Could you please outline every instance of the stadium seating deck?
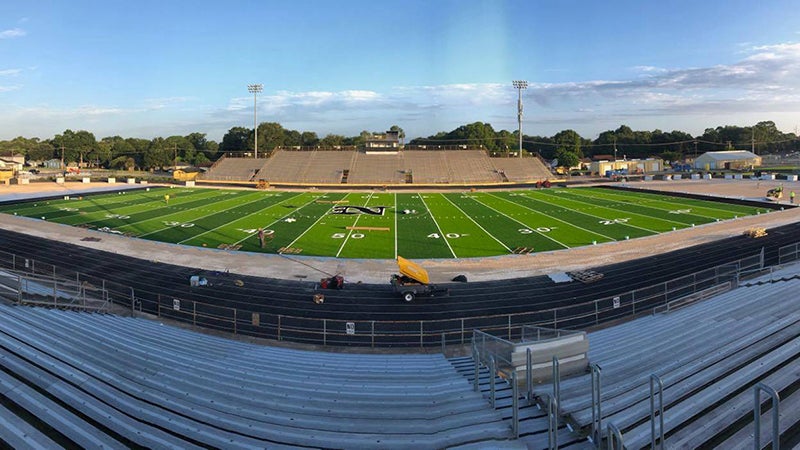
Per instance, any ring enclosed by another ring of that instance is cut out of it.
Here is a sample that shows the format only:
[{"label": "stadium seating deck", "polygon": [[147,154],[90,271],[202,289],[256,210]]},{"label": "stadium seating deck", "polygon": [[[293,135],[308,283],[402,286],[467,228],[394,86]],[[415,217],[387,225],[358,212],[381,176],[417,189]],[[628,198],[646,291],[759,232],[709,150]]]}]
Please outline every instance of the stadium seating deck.
[{"label": "stadium seating deck", "polygon": [[[745,435],[752,430],[752,388],[760,380],[781,392],[794,394],[787,402],[795,404],[800,380],[797,363],[800,359],[800,302],[794,294],[800,286],[800,279],[736,289],[712,299],[668,313],[644,317],[631,322],[590,333],[590,361],[602,368],[602,420],[612,422],[623,431],[626,448],[640,448],[650,444],[649,375],[656,374],[664,381],[664,396],[666,443],[669,448],[697,448],[738,431],[733,427],[739,426]],[[580,428],[587,429],[591,423],[591,382],[589,374],[561,381],[561,412]],[[537,392],[550,393],[551,385],[543,385]]]},{"label": "stadium seating deck", "polygon": [[[150,321],[116,316],[0,305],[2,364],[6,375],[0,379],[2,395],[61,433],[60,440],[71,440],[82,446],[106,445],[113,448],[134,444],[152,447],[190,447],[194,445],[230,448],[242,446],[385,447],[444,447],[483,440],[506,440],[510,434],[508,424],[441,355],[398,355],[332,354],[261,346],[204,335]],[[27,429],[18,419],[13,429]],[[78,437],[72,430],[82,430]]]},{"label": "stadium seating deck", "polygon": [[224,181],[250,181],[256,176],[266,161],[262,159],[244,158],[222,158],[209,171],[201,176],[201,179],[207,180]]},{"label": "stadium seating deck", "polygon": [[456,184],[512,182],[519,183],[542,181],[553,176],[538,158],[511,159],[507,158],[491,158],[482,150],[466,150],[413,150],[384,154],[367,154],[361,151],[343,150],[312,150],[308,151],[276,150],[269,159],[227,158],[217,163],[202,179],[209,180],[229,180],[250,181],[263,178],[271,183],[340,184],[343,170],[349,171],[347,184]]}]

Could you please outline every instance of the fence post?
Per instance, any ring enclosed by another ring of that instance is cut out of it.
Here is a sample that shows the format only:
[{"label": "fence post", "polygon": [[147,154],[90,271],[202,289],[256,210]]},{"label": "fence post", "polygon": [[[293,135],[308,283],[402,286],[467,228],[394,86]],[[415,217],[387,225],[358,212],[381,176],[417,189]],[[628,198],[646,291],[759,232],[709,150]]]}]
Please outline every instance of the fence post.
[{"label": "fence post", "polygon": [[135,315],[135,293],[133,287],[130,287],[131,303],[131,316],[134,317]]},{"label": "fence post", "polygon": [[196,301],[192,301],[193,306],[192,315],[192,319],[193,326],[196,326]]},{"label": "fence post", "polygon": [[18,277],[18,304],[22,305],[23,289],[22,275],[17,275]]},{"label": "fence post", "polygon": [[776,390],[769,386],[763,383],[758,383],[754,388],[754,420],[755,424],[754,437],[754,449],[761,450],[760,437],[761,431],[760,426],[761,416],[760,397],[761,391],[766,393],[772,398],[772,424],[773,428],[772,447],[773,450],[780,450],[779,409],[780,398]]},{"label": "fence post", "polygon": [[663,405],[663,382],[656,374],[650,374],[650,407],[651,411],[650,415],[651,425],[651,448],[656,449],[656,443],[657,441],[655,427],[655,417],[656,413],[655,402],[655,386],[658,385],[658,395],[659,435],[659,439],[660,439],[658,448],[663,449],[665,436],[664,433],[664,420],[663,416],[664,412]]},{"label": "fence post", "polygon": [[423,328],[423,321],[421,320],[419,321],[420,329],[420,348],[424,347],[423,346],[423,341],[424,343],[423,336],[424,331]]},{"label": "fence post", "polygon": [[508,339],[509,341],[512,339],[511,334],[511,324],[512,320],[511,318],[511,314],[509,314],[507,324],[508,322]]},{"label": "fence post", "polygon": [[596,321],[595,325],[598,325],[599,323],[599,309],[598,300],[596,300],[594,301],[595,307],[595,315]]},{"label": "fence post", "polygon": [[464,342],[464,318],[461,318],[461,343],[463,346]]},{"label": "fence post", "polygon": [[234,335],[236,335],[238,330],[238,308],[234,308]]},{"label": "fence post", "polygon": [[446,339],[445,334],[443,331],[441,334],[441,347],[442,355],[445,356],[446,356]]},{"label": "fence post", "polygon": [[327,319],[323,319],[323,345],[326,346],[327,344]]},{"label": "fence post", "polygon": [[371,322],[371,345],[374,349],[375,343],[375,322],[373,319]]},{"label": "fence post", "polygon": [[278,315],[277,318],[277,338],[280,342],[281,338],[281,315]]}]

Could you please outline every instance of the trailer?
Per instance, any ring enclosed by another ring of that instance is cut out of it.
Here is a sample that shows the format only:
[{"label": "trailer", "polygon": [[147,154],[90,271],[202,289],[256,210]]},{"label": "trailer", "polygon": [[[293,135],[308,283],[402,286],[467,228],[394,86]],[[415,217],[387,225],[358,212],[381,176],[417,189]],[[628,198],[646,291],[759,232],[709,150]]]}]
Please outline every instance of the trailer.
[{"label": "trailer", "polygon": [[449,293],[449,289],[438,288],[434,285],[430,284],[430,279],[426,270],[417,264],[398,255],[397,260],[398,268],[400,273],[392,275],[390,281],[395,292],[400,294],[405,302],[411,302],[418,296],[422,295],[427,296],[433,296],[439,293]]}]

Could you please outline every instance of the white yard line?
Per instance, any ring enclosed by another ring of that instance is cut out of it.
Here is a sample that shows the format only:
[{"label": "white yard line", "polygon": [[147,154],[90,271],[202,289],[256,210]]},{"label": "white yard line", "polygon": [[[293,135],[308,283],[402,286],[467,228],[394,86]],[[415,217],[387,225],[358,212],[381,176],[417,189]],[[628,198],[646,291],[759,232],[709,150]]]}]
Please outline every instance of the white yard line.
[{"label": "white yard line", "polygon": [[[289,200],[295,199],[304,193],[299,193],[296,195],[285,199],[271,205],[263,209],[240,218],[232,222],[225,223],[219,226],[181,241],[177,244],[181,244],[185,242],[199,237],[206,234],[231,225],[241,220],[244,220],[254,215],[259,214],[263,211],[279,205]],[[317,199],[313,198],[301,207],[270,223],[267,227],[271,226],[281,220],[295,213],[306,206],[314,202]],[[253,233],[234,243],[234,245],[238,244],[258,233]]]},{"label": "white yard line", "polygon": [[458,206],[445,196],[445,194],[439,194],[461,212],[464,216],[468,218],[485,233],[488,235],[502,246],[510,253],[513,251],[506,245],[496,237],[489,232],[472,218],[469,214],[467,214]]},{"label": "white yard line", "polygon": [[[259,198],[252,201],[245,203],[241,204],[237,204],[229,208],[212,212],[208,214],[190,219],[193,221],[201,219],[225,212],[235,208],[257,202],[263,200],[263,198]],[[158,219],[163,219],[174,215],[181,214],[195,210],[199,210],[201,208],[190,208],[192,209],[185,210],[164,216],[162,216]],[[135,236],[139,238],[153,234],[174,227],[168,226],[157,230],[147,233]],[[122,227],[126,227],[133,224],[149,221],[155,219],[148,219],[144,221],[135,222],[128,224],[126,224]]]},{"label": "white yard line", "polygon": [[[661,232],[630,224],[628,221],[627,222],[617,224],[625,226],[651,232],[649,233],[660,234],[664,232]],[[573,199],[568,199],[568,200],[587,204],[619,213],[621,212],[605,206],[595,205],[591,203]],[[610,219],[576,210],[575,212],[603,220],[614,220],[617,218]],[[541,199],[536,198],[535,201],[540,201],[555,206],[566,208],[564,205],[555,204]],[[649,219],[653,218],[648,216],[625,211],[624,213],[644,217]],[[671,221],[664,219],[658,219],[686,226],[686,223]]]},{"label": "white yard line", "polygon": [[[579,229],[591,234],[603,237],[612,241],[617,241],[613,238],[602,234],[595,231],[584,228],[550,215],[534,209],[525,205],[511,201],[511,200],[500,197],[490,193],[485,193],[488,195],[529,210],[567,225],[571,227]],[[510,219],[514,220],[532,230],[564,246],[564,244],[537,231],[532,226],[519,221],[510,217]],[[478,202],[483,204],[491,209],[493,208],[476,199]],[[552,205],[552,203],[537,199],[533,199],[535,200],[544,202]],[[591,215],[580,212],[580,214]],[[558,204],[553,206],[559,206]],[[505,215],[501,212],[499,213]]]},{"label": "white yard line", "polygon": [[[640,197],[643,201],[639,204],[645,207],[655,209],[662,211],[670,211],[689,208],[694,209],[691,205],[672,203],[666,200],[652,199]],[[610,196],[602,195],[601,193],[601,198],[611,201],[617,201],[617,197],[621,197],[620,201],[625,204],[634,205],[634,203],[628,201],[624,201],[625,196],[612,191],[607,193]],[[667,203],[675,206],[671,209],[667,209],[655,206],[645,204],[651,202]],[[726,212],[736,215],[733,212],[726,210],[707,207],[699,206],[696,208],[709,210]],[[718,218],[692,212],[691,215],[713,220],[719,219]],[[576,192],[575,196],[587,197],[584,195]],[[676,223],[687,224],[684,222],[674,222]],[[668,219],[661,219],[663,220],[672,221]],[[603,194],[607,194],[604,191]]]},{"label": "white yard line", "polygon": [[[326,214],[322,214],[318,219],[305,230],[296,238],[290,243],[284,247],[288,248],[292,248],[295,243],[300,239],[311,229],[324,218],[328,215]],[[282,252],[278,252],[278,254],[282,254]],[[348,195],[345,195],[345,196],[341,198],[344,198]]]},{"label": "white yard line", "polygon": [[422,202],[426,209],[430,214],[431,219],[433,220],[439,232],[439,234],[445,242],[448,248],[453,256],[453,258],[457,258],[457,257],[448,240],[426,203],[422,194],[417,192],[417,195]]},{"label": "white yard line", "polygon": [[[353,228],[356,227],[359,220],[362,214],[358,214],[353,224],[344,239],[339,249],[336,254],[337,259],[338,258],[350,237],[353,233]],[[368,196],[363,206],[365,207],[368,206],[369,202],[372,197],[374,193],[371,192]]]}]

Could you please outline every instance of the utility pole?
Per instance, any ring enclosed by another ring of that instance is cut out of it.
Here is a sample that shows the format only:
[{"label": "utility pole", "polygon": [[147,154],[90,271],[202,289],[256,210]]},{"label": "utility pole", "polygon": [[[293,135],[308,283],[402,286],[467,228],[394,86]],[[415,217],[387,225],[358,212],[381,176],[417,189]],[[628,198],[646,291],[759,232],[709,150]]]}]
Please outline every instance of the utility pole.
[{"label": "utility pole", "polygon": [[614,160],[616,163],[617,158],[617,154],[616,139],[616,135],[614,138],[614,145],[613,149],[614,153]]},{"label": "utility pole", "polygon": [[263,91],[263,84],[249,84],[248,87],[248,91],[254,94],[254,156],[257,160],[258,155],[257,136],[258,133],[257,128],[258,127],[257,120],[257,94]]},{"label": "utility pole", "polygon": [[528,88],[528,82],[524,80],[513,80],[512,84],[518,91],[518,122],[519,144],[519,157],[522,158],[522,128],[523,106],[521,96],[521,91]]},{"label": "utility pole", "polygon": [[64,154],[65,148],[62,142],[61,149],[61,167],[60,165],[61,170],[64,170],[65,165],[64,162]]}]

